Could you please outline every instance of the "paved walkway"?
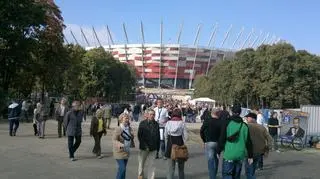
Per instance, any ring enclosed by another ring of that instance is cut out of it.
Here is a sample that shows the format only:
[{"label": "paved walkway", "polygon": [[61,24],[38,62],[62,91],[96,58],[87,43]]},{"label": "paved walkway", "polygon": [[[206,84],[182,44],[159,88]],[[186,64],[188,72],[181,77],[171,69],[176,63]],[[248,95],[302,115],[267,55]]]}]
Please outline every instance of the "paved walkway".
[{"label": "paved walkway", "polygon": [[[16,137],[10,137],[8,134],[8,128],[7,124],[0,124],[0,179],[91,179],[114,179],[116,174],[117,166],[115,161],[112,157],[111,136],[113,131],[108,131],[108,135],[102,138],[102,150],[105,158],[98,160],[91,152],[93,145],[93,139],[89,137],[89,122],[84,123],[84,135],[82,139],[82,143],[76,154],[78,161],[72,162],[68,160],[67,143],[66,138],[57,138],[56,121],[47,121],[46,129],[46,139],[39,139],[32,134],[32,124],[22,123]],[[318,179],[320,175],[319,164],[320,156],[319,152],[311,150],[307,150],[302,152],[288,151],[281,153],[271,153],[269,158],[265,162],[265,170],[258,173],[258,178],[273,179],[312,179],[310,178]],[[196,132],[191,132],[191,141],[189,142],[190,158],[185,167],[186,175],[186,179],[207,179],[208,177],[206,160],[203,154],[203,150]],[[137,154],[138,150],[134,149],[128,164],[127,179],[136,179],[137,171]],[[167,162],[162,160],[157,160],[156,164],[157,168],[157,179],[165,179]],[[195,129],[201,125],[188,124],[189,128]],[[116,126],[114,121],[112,127]],[[137,126],[137,124],[132,125]]]}]

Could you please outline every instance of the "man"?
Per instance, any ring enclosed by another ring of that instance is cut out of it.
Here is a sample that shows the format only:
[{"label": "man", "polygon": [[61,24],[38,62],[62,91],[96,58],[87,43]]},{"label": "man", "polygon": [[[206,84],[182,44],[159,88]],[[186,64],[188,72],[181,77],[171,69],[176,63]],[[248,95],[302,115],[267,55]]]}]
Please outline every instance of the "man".
[{"label": "man", "polygon": [[304,137],[305,133],[304,128],[303,130],[300,126],[299,120],[301,119],[297,118],[294,118],[293,121],[293,127],[290,127],[290,128],[286,134],[286,136],[289,136],[293,138],[294,137],[300,138]]},{"label": "man", "polygon": [[141,113],[141,108],[139,104],[136,104],[133,108],[133,113],[132,111],[134,121],[137,122],[138,122],[140,113]]},{"label": "man", "polygon": [[155,113],[156,112],[151,109],[146,111],[148,118],[142,121],[141,122],[138,129],[138,139],[140,144],[139,149],[140,147],[139,158],[138,179],[143,179],[144,175],[144,168],[146,160],[148,160],[148,179],[154,179],[155,175],[154,158],[153,158],[156,154],[157,149],[159,149],[160,143],[160,136],[159,125],[155,120]]},{"label": "man", "polygon": [[168,111],[167,109],[163,107],[163,101],[162,99],[158,99],[157,102],[157,106],[158,107],[154,108],[155,114],[155,120],[159,123],[160,137],[160,146],[158,150],[157,149],[156,159],[159,159],[159,151],[161,152],[160,154],[160,158],[162,158],[165,160],[167,159],[164,157],[165,149],[164,133],[165,127],[169,117]]},{"label": "man", "polygon": [[259,109],[257,109],[257,123],[261,125],[264,125],[264,118],[261,110]]},{"label": "man", "polygon": [[213,109],[211,115],[213,117],[205,119],[202,126],[200,130],[200,135],[204,143],[205,148],[208,161],[209,179],[216,179],[219,164],[219,160],[217,156],[217,149],[218,141],[220,137],[222,124],[222,120],[219,120],[218,114],[218,110]]},{"label": "man", "polygon": [[21,113],[21,105],[20,105],[14,101],[8,107],[8,112],[9,128],[9,135],[12,136],[16,136],[16,133],[19,126],[19,121]]},{"label": "man", "polygon": [[104,107],[104,119],[107,123],[107,129],[110,129],[110,127],[112,115],[111,105],[106,104]]},{"label": "man", "polygon": [[247,119],[250,133],[250,137],[252,142],[253,148],[253,162],[250,166],[247,161],[246,164],[246,171],[247,179],[254,179],[256,178],[255,173],[259,163],[263,157],[265,153],[268,153],[269,149],[272,145],[272,139],[265,127],[259,124],[258,125],[256,121],[258,116],[254,113],[250,113],[245,116]]},{"label": "man", "polygon": [[[81,105],[79,101],[74,101],[72,104],[72,110],[67,113],[64,119],[64,125],[67,131],[68,141],[69,156],[71,161],[76,161],[75,157],[74,159],[74,154],[80,145],[81,141],[82,131],[82,124],[83,114],[81,110]],[[75,139],[75,143],[74,141]]]},{"label": "man", "polygon": [[66,131],[65,133],[66,129],[63,126],[63,122],[64,118],[66,115],[68,111],[68,108],[66,104],[67,100],[64,98],[62,98],[60,104],[57,108],[55,112],[56,119],[58,122],[58,137],[61,138],[62,136],[62,126],[63,128],[63,136],[66,136]]},{"label": "man", "polygon": [[221,130],[221,134],[218,145],[218,155],[222,151],[224,151],[223,156],[223,161],[222,174],[223,178],[228,179],[240,179],[241,172],[243,160],[248,156],[248,163],[251,165],[253,161],[252,142],[251,143],[250,133],[247,125],[240,116],[241,112],[241,106],[236,104],[232,108],[232,116],[226,121]]},{"label": "man", "polygon": [[277,118],[277,113],[275,112],[273,112],[270,119],[268,121],[269,134],[270,134],[273,140],[273,150],[277,151],[275,152],[281,152],[278,149],[278,145],[277,141],[278,137],[278,128],[280,128],[278,119]]}]

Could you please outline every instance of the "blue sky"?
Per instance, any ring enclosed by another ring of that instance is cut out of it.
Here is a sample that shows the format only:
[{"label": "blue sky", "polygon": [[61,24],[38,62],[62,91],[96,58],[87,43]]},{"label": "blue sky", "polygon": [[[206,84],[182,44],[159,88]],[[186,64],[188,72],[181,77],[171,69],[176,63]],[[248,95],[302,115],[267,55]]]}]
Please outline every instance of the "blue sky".
[{"label": "blue sky", "polygon": [[214,24],[218,22],[218,29],[216,39],[214,43],[214,47],[220,47],[226,32],[232,23],[230,35],[223,47],[230,49],[242,27],[245,28],[243,34],[239,40],[235,47],[240,48],[253,27],[254,32],[247,45],[251,44],[262,30],[262,36],[256,41],[261,43],[268,33],[270,33],[268,40],[273,41],[271,37],[284,39],[291,43],[298,49],[305,49],[312,53],[320,54],[320,49],[318,44],[320,43],[320,1],[314,0],[203,0],[162,0],[158,1],[144,0],[54,0],[61,10],[67,27],[65,32],[67,39],[72,43],[72,38],[70,34],[70,28],[81,43],[84,43],[80,33],[79,27],[81,26],[89,39],[91,45],[96,43],[92,34],[92,26],[94,26],[102,43],[107,44],[107,36],[106,25],[109,25],[115,43],[123,43],[125,38],[123,34],[122,23],[126,24],[128,34],[130,43],[139,43],[141,38],[140,33],[140,21],[143,21],[145,37],[146,43],[160,43],[160,21],[163,20],[163,43],[176,43],[179,26],[183,21],[184,26],[181,39],[182,44],[192,45],[196,34],[198,24],[203,24],[199,36],[199,45],[207,45]]}]

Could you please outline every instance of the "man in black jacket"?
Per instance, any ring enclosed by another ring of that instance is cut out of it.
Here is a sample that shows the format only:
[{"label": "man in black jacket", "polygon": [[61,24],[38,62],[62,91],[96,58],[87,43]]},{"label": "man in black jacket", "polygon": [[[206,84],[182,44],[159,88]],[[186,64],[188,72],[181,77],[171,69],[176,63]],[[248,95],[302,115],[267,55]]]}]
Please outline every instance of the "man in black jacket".
[{"label": "man in black jacket", "polygon": [[139,148],[140,150],[139,154],[139,158],[138,179],[143,179],[145,162],[148,158],[148,179],[153,179],[155,176],[154,158],[156,154],[156,152],[160,145],[160,138],[159,125],[155,120],[155,111],[151,109],[146,111],[148,115],[148,119],[141,121],[141,122],[138,129],[138,139],[140,144]]},{"label": "man in black jacket", "polygon": [[204,120],[203,124],[200,130],[200,135],[204,143],[206,154],[208,161],[209,179],[215,179],[217,174],[219,164],[219,160],[217,156],[217,147],[221,132],[222,122],[219,118],[218,114],[219,110],[213,109],[211,113],[211,116]]}]

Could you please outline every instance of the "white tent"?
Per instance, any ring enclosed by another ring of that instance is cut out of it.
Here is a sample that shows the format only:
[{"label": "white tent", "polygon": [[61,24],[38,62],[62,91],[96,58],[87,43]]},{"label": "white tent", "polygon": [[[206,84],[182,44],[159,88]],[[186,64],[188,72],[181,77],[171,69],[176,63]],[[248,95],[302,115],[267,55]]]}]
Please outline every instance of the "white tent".
[{"label": "white tent", "polygon": [[203,98],[197,98],[192,100],[196,102],[202,102],[213,103],[217,102],[215,100],[205,97],[201,97]]}]

